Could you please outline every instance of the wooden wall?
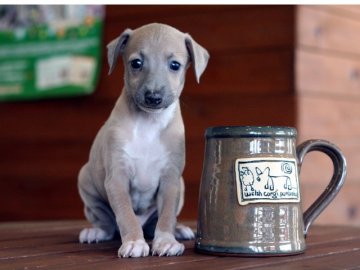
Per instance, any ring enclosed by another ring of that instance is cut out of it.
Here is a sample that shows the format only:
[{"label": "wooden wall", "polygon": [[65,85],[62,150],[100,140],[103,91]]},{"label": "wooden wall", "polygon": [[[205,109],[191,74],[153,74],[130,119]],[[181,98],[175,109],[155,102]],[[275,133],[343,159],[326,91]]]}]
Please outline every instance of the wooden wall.
[{"label": "wooden wall", "polygon": [[[360,24],[360,6],[299,6],[297,10],[296,72],[297,108],[297,124],[300,134],[300,140],[315,138],[321,138],[332,141],[342,149],[348,161],[348,176],[343,189],[335,200],[318,219],[317,223],[360,224],[360,135]],[[319,195],[328,183],[332,173],[332,166],[330,160],[321,154],[311,154],[305,161],[302,173],[303,191],[306,207]]]},{"label": "wooden wall", "polygon": [[[156,21],[170,24],[185,32],[189,32],[199,43],[209,50],[211,57],[208,68],[205,72],[199,85],[195,84],[194,75],[189,72],[181,101],[186,130],[187,156],[187,164],[184,174],[186,181],[186,193],[185,208],[181,214],[181,218],[195,218],[197,213],[198,189],[202,166],[204,146],[203,134],[206,127],[217,125],[296,125],[296,105],[294,93],[294,36],[295,6],[262,6],[108,6],[104,34],[104,54],[106,44],[128,27],[135,28],[143,24]],[[82,205],[77,192],[76,183],[78,170],[87,158],[90,146],[96,133],[109,114],[122,88],[123,69],[121,64],[112,76],[108,77],[106,61],[104,58],[101,77],[95,94],[86,97],[41,101],[0,103],[0,220],[20,220],[82,218]]]}]

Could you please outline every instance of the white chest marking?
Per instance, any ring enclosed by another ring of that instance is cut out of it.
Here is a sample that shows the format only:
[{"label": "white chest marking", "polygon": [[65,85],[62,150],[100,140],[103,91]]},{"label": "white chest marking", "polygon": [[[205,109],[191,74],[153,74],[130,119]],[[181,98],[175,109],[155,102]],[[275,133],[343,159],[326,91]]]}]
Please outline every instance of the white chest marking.
[{"label": "white chest marking", "polygon": [[159,137],[160,133],[158,128],[146,125],[142,126],[138,126],[134,131],[132,140],[125,146],[125,150],[130,158],[131,165],[134,170],[134,179],[132,179],[132,184],[134,188],[144,192],[149,189],[156,188],[158,185],[161,169],[165,166],[167,153],[165,148]]},{"label": "white chest marking", "polygon": [[149,207],[159,184],[159,182],[162,170],[166,167],[169,153],[160,138],[161,131],[167,126],[169,121],[172,120],[174,108],[169,107],[169,112],[161,112],[165,115],[159,115],[159,118],[152,119],[144,118],[139,118],[135,123],[131,139],[124,147],[124,149],[130,159],[129,161],[134,171],[134,176],[131,182],[132,201],[135,209],[145,209]]}]

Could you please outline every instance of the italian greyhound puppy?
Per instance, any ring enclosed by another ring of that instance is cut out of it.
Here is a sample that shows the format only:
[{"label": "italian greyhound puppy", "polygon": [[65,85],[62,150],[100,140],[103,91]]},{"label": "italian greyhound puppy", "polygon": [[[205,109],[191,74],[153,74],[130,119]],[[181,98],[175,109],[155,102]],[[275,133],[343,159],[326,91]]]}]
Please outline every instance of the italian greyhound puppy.
[{"label": "italian greyhound puppy", "polygon": [[133,30],[127,29],[117,38],[108,44],[108,60],[110,68],[109,74],[114,70],[119,56],[122,56],[125,69],[124,87],[108,119],[98,133],[92,145],[88,161],[79,172],[78,184],[79,192],[85,206],[85,214],[92,227],[83,229],[78,237],[81,243],[99,242],[113,239],[116,231],[120,232],[122,243],[118,251],[118,257],[140,257],[149,255],[150,248],[144,237],[144,228],[149,220],[154,214],[158,216],[152,244],[152,255],[166,256],[181,255],[184,250],[184,245],[178,242],[176,238],[190,239],[194,238],[193,230],[177,222],[177,216],[180,212],[184,201],[184,185],[182,174],[185,163],[184,127],[179,104],[179,97],[184,86],[186,71],[191,62],[198,82],[208,63],[209,53],[189,36],[168,25],[152,23]]}]

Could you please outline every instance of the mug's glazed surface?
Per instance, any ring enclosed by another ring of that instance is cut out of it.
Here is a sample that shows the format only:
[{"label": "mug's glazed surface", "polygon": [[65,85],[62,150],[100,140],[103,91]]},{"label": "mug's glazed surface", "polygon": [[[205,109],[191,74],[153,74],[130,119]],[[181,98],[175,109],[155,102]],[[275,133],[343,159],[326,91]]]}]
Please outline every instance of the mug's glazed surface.
[{"label": "mug's glazed surface", "polygon": [[[197,237],[195,243],[195,249],[200,252],[219,254],[255,256],[266,256],[296,254],[304,252],[305,246],[303,213],[300,201],[300,188],[298,180],[298,163],[296,145],[296,129],[288,127],[217,127],[206,129],[206,138],[205,157],[200,189]],[[285,163],[292,165],[292,171],[279,167]]]}]

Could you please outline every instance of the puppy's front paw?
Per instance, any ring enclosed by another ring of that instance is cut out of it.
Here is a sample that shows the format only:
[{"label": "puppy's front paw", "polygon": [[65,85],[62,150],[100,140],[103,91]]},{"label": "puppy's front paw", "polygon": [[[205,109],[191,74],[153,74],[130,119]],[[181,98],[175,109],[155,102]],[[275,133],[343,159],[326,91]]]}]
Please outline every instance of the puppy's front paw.
[{"label": "puppy's front paw", "polygon": [[127,241],[122,244],[118,251],[118,257],[126,257],[124,258],[133,257],[145,257],[149,255],[149,246],[143,239],[139,239],[135,241]]},{"label": "puppy's front paw", "polygon": [[79,239],[80,243],[91,243],[96,242],[96,243],[104,241],[107,241],[112,239],[114,234],[106,231],[100,228],[85,228],[80,232],[79,237]]},{"label": "puppy's front paw", "polygon": [[153,257],[154,255],[163,256],[177,256],[181,255],[184,251],[185,248],[184,245],[175,240],[174,236],[172,234],[168,233],[161,233],[161,235],[155,238],[153,242],[152,253]]}]

